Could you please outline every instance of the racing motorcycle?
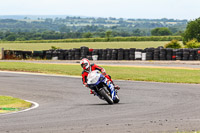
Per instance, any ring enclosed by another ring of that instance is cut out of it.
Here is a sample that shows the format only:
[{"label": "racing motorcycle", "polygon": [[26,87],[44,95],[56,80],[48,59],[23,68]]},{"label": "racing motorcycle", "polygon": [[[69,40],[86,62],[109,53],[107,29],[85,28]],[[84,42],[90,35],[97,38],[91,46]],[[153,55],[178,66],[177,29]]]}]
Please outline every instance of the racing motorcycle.
[{"label": "racing motorcycle", "polygon": [[101,74],[98,70],[93,70],[95,71],[91,71],[88,75],[87,80],[88,87],[93,90],[95,95],[96,95],[101,99],[107,101],[108,104],[111,104],[118,103],[120,100],[116,89],[114,89],[114,86],[110,80],[109,80]]}]

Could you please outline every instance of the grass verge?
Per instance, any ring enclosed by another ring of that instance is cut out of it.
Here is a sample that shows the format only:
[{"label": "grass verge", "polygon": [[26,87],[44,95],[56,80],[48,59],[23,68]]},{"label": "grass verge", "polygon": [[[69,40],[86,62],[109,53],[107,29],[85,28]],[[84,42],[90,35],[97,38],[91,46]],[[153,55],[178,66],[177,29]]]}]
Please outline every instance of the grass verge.
[{"label": "grass verge", "polygon": [[31,103],[25,101],[17,98],[15,98],[8,96],[0,96],[0,113],[3,113],[13,111],[17,111],[23,109],[29,108],[31,105]]},{"label": "grass verge", "polygon": [[[146,81],[160,82],[175,83],[189,83],[200,84],[200,69],[191,69],[171,68],[155,68],[141,67],[127,66],[129,67],[123,66],[101,66],[106,69],[107,73],[112,76],[112,79],[119,80],[125,80]],[[40,63],[40,64],[36,63],[32,63],[12,62],[0,62],[0,70],[20,71],[31,72],[44,73],[53,74],[70,75],[81,76],[82,69],[81,68],[78,64],[76,65],[64,64],[44,64]]]}]

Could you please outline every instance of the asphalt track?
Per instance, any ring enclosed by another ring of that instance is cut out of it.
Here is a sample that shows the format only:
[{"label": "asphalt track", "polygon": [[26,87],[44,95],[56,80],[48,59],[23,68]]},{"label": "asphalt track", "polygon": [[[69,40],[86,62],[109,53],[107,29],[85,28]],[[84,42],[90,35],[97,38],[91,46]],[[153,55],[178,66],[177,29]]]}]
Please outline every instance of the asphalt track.
[{"label": "asphalt track", "polygon": [[146,82],[124,81],[114,81],[121,86],[121,90],[118,92],[121,99],[120,103],[115,105],[109,105],[105,102],[90,94],[88,89],[82,86],[80,78],[75,78],[63,76],[38,75],[14,73],[0,72],[0,95],[8,95],[36,102],[40,104],[38,108],[24,112],[6,115],[0,115],[0,133],[114,133],[130,133],[128,132],[139,133],[141,132],[146,133],[168,132],[185,131],[200,131],[200,85],[194,84],[178,84],[162,83]]}]

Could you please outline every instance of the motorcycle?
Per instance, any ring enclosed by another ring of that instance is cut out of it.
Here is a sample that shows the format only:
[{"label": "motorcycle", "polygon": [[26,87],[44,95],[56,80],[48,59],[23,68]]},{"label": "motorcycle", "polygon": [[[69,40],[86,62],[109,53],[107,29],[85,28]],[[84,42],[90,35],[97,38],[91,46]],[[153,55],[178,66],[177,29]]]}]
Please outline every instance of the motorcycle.
[{"label": "motorcycle", "polygon": [[120,101],[119,97],[117,93],[117,91],[114,87],[114,86],[110,80],[109,80],[101,74],[98,70],[93,70],[95,71],[91,71],[88,75],[87,80],[88,87],[93,90],[95,95],[96,95],[101,99],[107,101],[108,104],[112,104],[117,103]]}]

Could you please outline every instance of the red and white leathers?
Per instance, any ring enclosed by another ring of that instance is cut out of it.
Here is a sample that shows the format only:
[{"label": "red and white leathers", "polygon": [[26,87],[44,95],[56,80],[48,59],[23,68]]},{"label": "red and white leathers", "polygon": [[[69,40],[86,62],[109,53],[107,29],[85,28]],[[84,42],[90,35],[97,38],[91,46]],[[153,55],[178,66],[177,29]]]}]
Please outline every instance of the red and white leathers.
[{"label": "red and white leathers", "polygon": [[[82,76],[82,80],[85,87],[88,87],[87,82],[87,77],[89,72],[96,70],[100,71],[106,78],[112,82],[116,90],[117,88],[119,91],[120,87],[119,86],[114,84],[110,76],[106,74],[105,69],[95,64],[90,64],[89,60],[85,58],[83,58],[80,62],[81,66],[83,69]],[[91,94],[93,94],[92,90],[91,89]]]},{"label": "red and white leathers", "polygon": [[83,70],[82,75],[82,79],[83,83],[87,88],[87,77],[89,72],[92,71],[96,70],[100,71],[103,75],[113,83],[113,82],[111,78],[108,74],[105,73],[105,69],[102,69],[104,68],[97,66],[99,65],[93,64],[91,64],[88,69]]}]

